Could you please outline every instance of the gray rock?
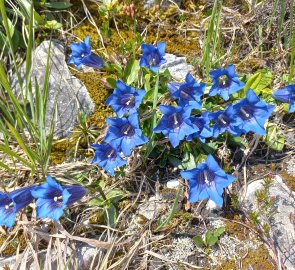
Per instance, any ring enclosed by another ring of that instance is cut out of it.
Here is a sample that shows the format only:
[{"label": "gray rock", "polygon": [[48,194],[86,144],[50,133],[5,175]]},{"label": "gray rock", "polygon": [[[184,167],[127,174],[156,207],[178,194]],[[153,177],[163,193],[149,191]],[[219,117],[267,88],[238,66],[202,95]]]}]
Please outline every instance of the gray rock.
[{"label": "gray rock", "polygon": [[[270,234],[280,255],[283,259],[282,263],[285,265],[287,270],[295,270],[295,225],[294,221],[295,211],[295,193],[291,191],[283,182],[281,176],[275,176],[273,181],[273,185],[269,188],[269,196],[274,197],[274,204],[271,210],[273,214],[272,218],[269,220],[270,224]],[[259,211],[256,198],[255,193],[259,190],[263,189],[263,180],[259,180],[249,184],[247,188],[246,195],[242,203],[242,207],[247,211]]]},{"label": "gray rock", "polygon": [[154,218],[158,217],[162,210],[163,211],[167,206],[167,202],[162,200],[162,198],[158,196],[153,196],[149,198],[149,200],[141,204],[138,209],[138,214],[144,216],[146,219],[151,220]]},{"label": "gray rock", "polygon": [[146,0],[144,4],[144,9],[146,10],[151,8],[157,4],[159,3],[160,4],[160,8],[162,9],[166,9],[170,6],[168,5],[173,5],[174,3],[179,6],[182,2],[182,0],[164,0],[160,1],[152,0]]},{"label": "gray rock", "polygon": [[[89,95],[86,88],[82,82],[71,74],[65,60],[64,46],[60,43],[55,41],[51,41],[50,60],[50,65],[49,88],[48,98],[46,112],[46,127],[49,127],[52,114],[56,105],[55,122],[55,136],[61,138],[70,135],[74,129],[77,122],[78,111],[80,110],[85,113],[89,114],[94,111],[94,104]],[[43,86],[50,41],[43,41],[34,51],[32,74],[31,76],[33,85],[34,85],[35,77],[41,89]],[[15,93],[20,94],[20,89],[15,75],[11,79],[11,84]],[[23,84],[25,85],[24,75],[25,67],[25,63],[23,63],[20,68],[21,77],[23,78]]]},{"label": "gray rock", "polygon": [[186,75],[193,70],[193,66],[187,64],[186,59],[185,57],[178,57],[172,54],[165,53],[165,60],[166,58],[167,62],[161,66],[161,70],[165,70],[167,67],[169,71],[174,79],[179,80],[185,80]]},{"label": "gray rock", "polygon": [[286,164],[286,172],[291,176],[295,176],[295,157],[291,157],[293,158],[290,158]]}]

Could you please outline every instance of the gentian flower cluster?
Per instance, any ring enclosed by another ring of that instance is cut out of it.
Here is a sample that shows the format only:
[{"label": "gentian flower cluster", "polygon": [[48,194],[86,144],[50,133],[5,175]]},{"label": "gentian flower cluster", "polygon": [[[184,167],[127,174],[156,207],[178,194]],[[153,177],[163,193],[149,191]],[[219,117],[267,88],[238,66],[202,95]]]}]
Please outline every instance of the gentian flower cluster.
[{"label": "gentian flower cluster", "polygon": [[288,112],[291,113],[295,111],[295,84],[291,84],[284,88],[276,90],[273,94],[274,98],[280,101],[285,103],[289,103],[289,107]]},{"label": "gentian flower cluster", "polygon": [[107,133],[104,139],[106,144],[93,144],[92,146],[95,150],[95,154],[92,163],[100,165],[109,175],[113,176],[116,168],[123,166],[127,163],[121,156],[121,151],[126,158],[131,155],[133,149],[137,146],[142,145],[148,142],[148,138],[143,135],[139,125],[139,118],[137,110],[139,107],[146,92],[143,90],[137,90],[123,83],[119,79],[116,83],[117,88],[115,88],[113,93],[106,101],[106,105],[110,105],[117,114],[117,118],[107,118],[106,122],[109,126]]},{"label": "gentian flower cluster", "polygon": [[66,186],[62,186],[59,184],[49,175],[47,178],[47,182],[40,185],[41,186],[35,185],[27,186],[6,194],[7,193],[0,192],[0,225],[4,225],[10,228],[14,225],[16,214],[22,209],[29,205],[35,198],[36,199],[37,218],[50,218],[56,221],[62,216],[64,209],[81,199],[86,194],[86,189],[79,185]]},{"label": "gentian flower cluster", "polygon": [[68,64],[74,64],[79,70],[81,67],[81,65],[83,65],[95,68],[101,68],[105,65],[102,59],[91,51],[90,40],[90,36],[86,36],[84,42],[75,43],[71,43],[70,47],[72,51],[72,55],[68,61]]}]

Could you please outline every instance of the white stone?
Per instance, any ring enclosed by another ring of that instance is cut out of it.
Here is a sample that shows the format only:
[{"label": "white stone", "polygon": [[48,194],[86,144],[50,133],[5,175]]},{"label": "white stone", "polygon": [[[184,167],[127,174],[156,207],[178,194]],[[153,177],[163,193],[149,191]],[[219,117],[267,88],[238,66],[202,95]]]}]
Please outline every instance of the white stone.
[{"label": "white stone", "polygon": [[[295,270],[295,228],[294,224],[295,210],[295,193],[290,190],[283,182],[281,177],[277,175],[274,177],[273,182],[269,190],[269,196],[274,198],[274,204],[272,208],[273,215],[269,221],[270,223],[270,234],[278,251],[282,258],[282,262],[285,266],[287,270]],[[253,182],[249,184],[246,191],[246,195],[244,199],[241,204],[245,211],[258,211],[259,209],[256,199],[255,193],[259,190],[263,189],[263,180],[259,180]],[[241,199],[244,193],[242,190]]]},{"label": "white stone", "polygon": [[179,180],[177,179],[172,179],[174,180],[169,180],[166,184],[167,188],[173,189],[178,188],[181,184]]},{"label": "white stone", "polygon": [[[77,123],[78,110],[80,110],[88,115],[94,111],[94,105],[84,84],[78,79],[72,75],[65,60],[64,46],[60,42],[52,41],[51,44],[49,67],[50,65],[49,86],[48,84],[49,89],[46,112],[46,127],[49,128],[52,114],[55,107],[55,102],[57,97],[56,112],[54,119],[55,129],[54,136],[61,138],[70,135],[74,129]],[[43,89],[47,60],[50,41],[44,41],[34,50],[33,57],[33,65],[31,78],[33,86],[35,83],[35,77],[40,88]],[[20,93],[20,89],[15,74],[11,79],[11,85],[15,93]],[[24,73],[26,63],[24,62],[19,68],[21,77],[24,85],[25,85]]]},{"label": "white stone", "polygon": [[186,58],[184,57],[179,57],[172,54],[166,53],[164,57],[167,61],[166,63],[161,66],[160,70],[162,70],[162,71],[168,68],[168,69],[170,73],[174,79],[184,81],[187,74],[193,70],[193,66],[188,64],[187,65]]}]

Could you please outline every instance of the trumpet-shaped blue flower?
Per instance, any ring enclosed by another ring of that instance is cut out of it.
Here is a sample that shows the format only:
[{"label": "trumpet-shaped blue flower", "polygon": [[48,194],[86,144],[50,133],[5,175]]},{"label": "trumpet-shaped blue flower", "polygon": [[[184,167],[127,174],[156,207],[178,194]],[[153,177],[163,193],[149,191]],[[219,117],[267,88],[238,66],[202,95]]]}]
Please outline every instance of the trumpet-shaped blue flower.
[{"label": "trumpet-shaped blue flower", "polygon": [[157,73],[160,67],[160,66],[167,62],[166,61],[165,57],[164,59],[165,53],[166,42],[158,42],[156,46],[147,44],[142,44],[141,48],[143,53],[143,54],[140,60],[140,66],[143,67],[145,66]]},{"label": "trumpet-shaped blue flower", "polygon": [[14,191],[7,194],[2,192],[0,192],[0,225],[5,225],[10,228],[12,227],[15,221],[16,213],[25,207],[32,202],[33,198],[31,194],[31,190],[32,190],[36,187],[33,185],[34,186],[30,186],[18,189]]},{"label": "trumpet-shaped blue flower", "polygon": [[196,132],[188,136],[186,140],[189,141],[190,141],[194,138],[198,138],[201,142],[205,143],[205,139],[213,136],[213,129],[214,128],[210,127],[210,122],[211,118],[209,116],[211,115],[207,112],[205,112],[199,117],[190,117],[191,122],[195,128]]},{"label": "trumpet-shaped blue flower", "polygon": [[37,199],[36,201],[37,211],[37,218],[50,218],[56,221],[61,217],[65,208],[77,201],[81,199],[86,193],[86,189],[79,185],[67,186],[63,186],[58,183],[48,174],[47,182],[40,185],[35,188],[32,192],[33,197]]},{"label": "trumpet-shaped blue flower", "polygon": [[144,144],[148,142],[148,138],[143,135],[141,130],[139,126],[138,113],[133,113],[127,118],[107,118],[106,122],[108,123],[109,127],[108,131],[104,140],[105,142],[109,143],[112,147],[117,149],[123,152],[125,156],[131,155],[131,150],[136,146]]},{"label": "trumpet-shaped blue flower", "polygon": [[94,144],[90,145],[95,149],[95,154],[93,160],[92,159],[92,164],[98,164],[104,169],[112,176],[114,175],[114,169],[118,167],[124,166],[128,162],[121,157],[119,152],[111,146],[107,144]]},{"label": "trumpet-shaped blue flower", "polygon": [[236,117],[235,113],[236,113],[232,105],[229,105],[224,111],[220,111],[216,112],[210,114],[211,121],[215,122],[214,123],[213,128],[213,137],[218,137],[220,133],[227,132],[228,132],[234,136],[239,136],[242,132],[242,131],[238,126],[241,121],[239,121],[240,119]]},{"label": "trumpet-shaped blue flower", "polygon": [[197,130],[192,124],[189,118],[190,117],[191,109],[190,107],[176,107],[164,105],[160,105],[160,111],[164,114],[158,125],[152,130],[156,133],[163,133],[163,135],[168,137],[171,143],[174,148],[178,146],[181,140],[183,140],[185,136],[189,135],[193,133]]},{"label": "trumpet-shaped blue flower", "polygon": [[109,96],[105,103],[106,105],[110,105],[117,114],[118,117],[122,117],[127,113],[131,114],[136,113],[138,108],[141,104],[142,100],[146,93],[146,91],[142,90],[137,91],[133,88],[125,84],[120,80],[118,80],[116,84],[117,86],[118,87],[114,89],[113,95]]},{"label": "trumpet-shaped blue flower", "polygon": [[291,84],[293,85],[288,85],[287,87],[280,89],[276,90],[273,94],[274,98],[280,101],[285,103],[289,103],[289,108],[288,110],[290,113],[295,111],[295,84]]},{"label": "trumpet-shaped blue flower", "polygon": [[199,163],[196,168],[190,170],[182,171],[181,176],[189,181],[189,202],[193,203],[199,200],[203,200],[209,198],[217,204],[221,206],[223,203],[222,193],[223,195],[223,189],[229,185],[235,180],[234,176],[227,174],[223,171],[215,160],[212,155],[208,155],[204,163]]},{"label": "trumpet-shaped blue flower", "polygon": [[209,73],[212,79],[212,86],[210,90],[209,91],[209,96],[214,96],[218,94],[219,95],[226,101],[229,99],[229,95],[230,95],[244,88],[245,84],[243,82],[239,81],[237,74],[235,73],[235,69],[234,65],[227,65],[229,66],[225,69],[221,68],[216,70],[210,71]]},{"label": "trumpet-shaped blue flower", "polygon": [[242,99],[237,103],[233,106],[237,119],[239,122],[239,128],[244,132],[248,132],[252,131],[260,135],[265,135],[266,133],[264,126],[266,122],[270,116],[275,107],[274,105],[270,105],[261,100],[254,92],[253,90],[249,89],[246,94],[246,98]]},{"label": "trumpet-shaped blue flower", "polygon": [[189,72],[186,76],[185,82],[180,84],[180,83],[173,82],[169,84],[168,83],[168,88],[173,98],[178,99],[178,105],[182,107],[187,106],[191,106],[192,109],[201,109],[202,106],[201,101],[201,97],[204,93],[204,92],[206,85],[205,83],[201,83],[199,84]]},{"label": "trumpet-shaped blue flower", "polygon": [[105,65],[102,59],[91,51],[90,40],[90,36],[86,36],[84,42],[75,43],[71,43],[70,47],[72,51],[72,55],[68,61],[68,64],[74,64],[79,70],[82,64],[83,65],[95,68],[101,68]]}]

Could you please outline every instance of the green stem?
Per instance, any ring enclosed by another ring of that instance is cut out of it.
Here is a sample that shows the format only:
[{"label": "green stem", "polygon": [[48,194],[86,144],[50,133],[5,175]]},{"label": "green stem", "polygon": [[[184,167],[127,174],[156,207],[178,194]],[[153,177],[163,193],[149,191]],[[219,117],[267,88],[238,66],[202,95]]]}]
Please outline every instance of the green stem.
[{"label": "green stem", "polygon": [[169,225],[170,222],[174,216],[174,215],[176,212],[179,200],[181,189],[181,187],[179,187],[177,191],[176,195],[171,211],[166,219],[157,227],[155,231],[157,232],[159,231],[168,225]]},{"label": "green stem", "polygon": [[156,82],[154,90],[153,104],[152,111],[152,124],[149,136],[149,141],[146,147],[146,149],[144,157],[144,163],[152,151],[154,147],[154,144],[153,144],[155,137],[155,133],[153,133],[153,130],[157,124],[156,109],[158,101],[158,97],[159,79],[159,72],[157,72],[156,78]]},{"label": "green stem", "polygon": [[[157,123],[156,113],[156,109],[158,101],[158,96],[159,80],[159,72],[157,72],[156,78],[156,82],[154,91],[153,104],[152,125],[152,129],[155,128],[155,127]],[[152,135],[152,131],[151,129],[151,133]]]}]

